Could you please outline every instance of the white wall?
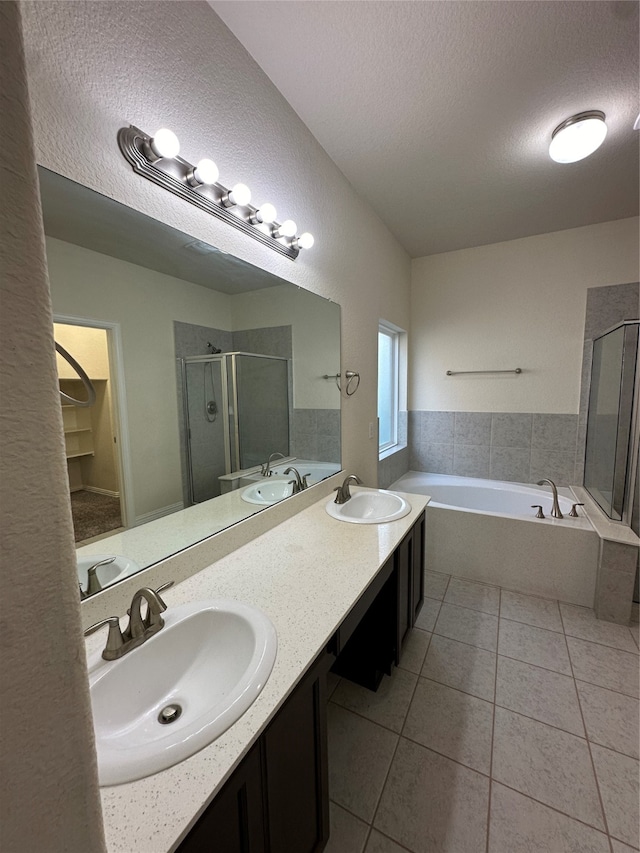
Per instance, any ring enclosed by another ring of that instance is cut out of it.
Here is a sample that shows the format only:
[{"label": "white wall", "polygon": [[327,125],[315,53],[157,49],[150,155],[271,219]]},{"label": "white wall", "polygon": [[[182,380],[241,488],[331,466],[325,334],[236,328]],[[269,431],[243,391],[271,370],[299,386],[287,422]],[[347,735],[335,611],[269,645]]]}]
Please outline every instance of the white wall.
[{"label": "white wall", "polygon": [[[578,413],[587,287],[638,281],[638,218],[631,218],[416,259],[412,263],[409,408],[421,410],[563,413]],[[504,369],[522,367],[521,376],[465,377],[446,377],[446,370]]]},{"label": "white wall", "polygon": [[[26,41],[39,163],[286,279],[342,304],[342,366],[362,373],[361,389],[343,405],[343,463],[370,484],[377,482],[377,446],[368,436],[368,424],[376,418],[376,342],[378,317],[383,316],[407,329],[409,320],[410,260],[393,236],[351,187],[280,94],[207,4],[202,3],[144,2],[37,2],[24,4]],[[208,154],[219,164],[222,182],[230,185],[241,179],[252,188],[255,201],[272,201],[282,217],[290,217],[316,237],[316,246],[293,262],[134,174],[120,153],[116,141],[117,129],[130,123],[150,132],[166,124],[182,139],[182,154],[192,162]]]}]

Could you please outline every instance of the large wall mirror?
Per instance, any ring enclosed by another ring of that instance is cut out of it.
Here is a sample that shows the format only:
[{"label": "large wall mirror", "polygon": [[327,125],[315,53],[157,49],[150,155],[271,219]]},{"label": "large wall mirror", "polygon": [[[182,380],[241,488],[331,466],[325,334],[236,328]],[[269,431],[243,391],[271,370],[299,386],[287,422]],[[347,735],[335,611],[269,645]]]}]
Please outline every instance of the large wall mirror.
[{"label": "large wall mirror", "polygon": [[[96,390],[95,404],[82,408],[61,400],[78,565],[78,577],[83,597],[104,588],[295,494],[301,483],[310,486],[340,470],[340,394],[335,383],[324,378],[340,371],[340,310],[339,306],[41,167],[39,171],[56,340],[85,368]],[[68,396],[83,399],[83,385],[69,365],[58,357],[60,389]]]}]

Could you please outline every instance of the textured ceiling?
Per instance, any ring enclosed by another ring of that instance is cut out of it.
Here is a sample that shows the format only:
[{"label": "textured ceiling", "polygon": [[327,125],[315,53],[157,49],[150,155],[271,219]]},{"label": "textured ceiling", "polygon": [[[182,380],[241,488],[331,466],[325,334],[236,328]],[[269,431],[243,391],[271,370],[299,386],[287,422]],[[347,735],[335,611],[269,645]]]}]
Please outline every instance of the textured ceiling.
[{"label": "textured ceiling", "polygon": [[[413,258],[636,215],[638,211],[638,133],[632,130],[638,110],[638,3],[566,0],[490,0],[419,2],[365,0],[322,2],[315,0],[209,0],[212,7],[268,75],[359,194],[371,204]],[[600,109],[606,113],[609,132],[604,145],[591,157],[576,164],[556,165],[547,155],[552,130],[564,119],[585,109]]]}]

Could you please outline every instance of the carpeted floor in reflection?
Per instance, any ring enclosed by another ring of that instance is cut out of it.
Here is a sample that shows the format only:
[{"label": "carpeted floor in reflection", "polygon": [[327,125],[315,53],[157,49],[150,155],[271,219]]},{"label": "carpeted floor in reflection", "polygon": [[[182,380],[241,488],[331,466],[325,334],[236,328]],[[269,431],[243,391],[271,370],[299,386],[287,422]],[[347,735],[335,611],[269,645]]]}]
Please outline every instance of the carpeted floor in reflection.
[{"label": "carpeted floor in reflection", "polygon": [[88,539],[117,528],[121,526],[120,499],[84,490],[80,490],[71,493],[71,502],[74,527],[74,537],[76,542]]}]

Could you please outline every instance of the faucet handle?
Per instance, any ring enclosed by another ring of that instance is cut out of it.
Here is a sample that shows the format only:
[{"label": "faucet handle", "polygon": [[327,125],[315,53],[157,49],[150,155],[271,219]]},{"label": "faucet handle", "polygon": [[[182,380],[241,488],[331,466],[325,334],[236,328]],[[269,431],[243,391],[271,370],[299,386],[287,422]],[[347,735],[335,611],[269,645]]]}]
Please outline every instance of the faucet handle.
[{"label": "faucet handle", "polygon": [[584,506],[584,503],[574,503],[572,506],[571,511],[568,513],[569,517],[579,517],[577,510],[578,505],[579,506]]},{"label": "faucet handle", "polygon": [[531,504],[532,508],[536,508],[538,511],[535,517],[538,518],[544,519],[546,517],[545,516],[542,510],[542,506],[540,505],[532,505]]},{"label": "faucet handle", "polygon": [[101,656],[107,660],[112,660],[117,654],[124,644],[124,639],[120,627],[120,622],[118,616],[113,616],[102,620],[92,625],[84,631],[84,636],[89,636],[102,627],[108,624],[109,630],[106,645]]}]

